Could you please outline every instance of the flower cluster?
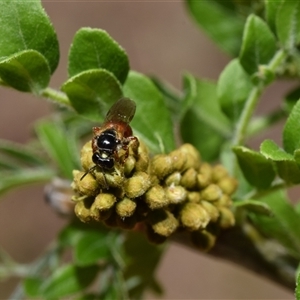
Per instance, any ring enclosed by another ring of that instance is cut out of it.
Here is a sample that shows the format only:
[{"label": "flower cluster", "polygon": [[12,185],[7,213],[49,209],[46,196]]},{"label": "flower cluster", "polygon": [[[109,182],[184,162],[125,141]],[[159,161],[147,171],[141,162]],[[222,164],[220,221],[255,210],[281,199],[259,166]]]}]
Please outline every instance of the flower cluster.
[{"label": "flower cluster", "polygon": [[229,176],[225,168],[221,165],[211,166],[210,164],[201,162],[200,154],[191,144],[185,144],[168,154],[160,154],[151,158],[145,145],[141,142],[136,152],[129,148],[129,155],[123,165],[116,163],[113,171],[104,171],[93,167],[91,143],[89,142],[83,146],[81,154],[81,162],[85,171],[92,169],[83,179],[84,172],[75,170],[72,186],[76,194],[72,199],[76,202],[75,213],[82,222],[103,222],[109,226],[130,229],[136,227],[145,228],[148,236],[151,241],[159,243],[178,230],[184,230],[190,232],[193,243],[204,250],[210,249],[214,244],[217,233],[220,229],[234,226],[234,216],[230,209],[231,203],[231,196],[236,189],[237,183],[235,179]]}]

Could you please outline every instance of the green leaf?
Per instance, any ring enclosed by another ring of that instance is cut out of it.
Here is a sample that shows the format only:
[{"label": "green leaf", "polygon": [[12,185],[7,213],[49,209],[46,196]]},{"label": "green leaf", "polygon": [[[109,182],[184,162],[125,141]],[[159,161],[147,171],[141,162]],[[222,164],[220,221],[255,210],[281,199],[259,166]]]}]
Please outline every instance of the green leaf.
[{"label": "green leaf", "polygon": [[150,149],[152,153],[167,153],[173,150],[175,146],[173,131],[173,125],[171,121],[170,113],[167,109],[162,95],[150,79],[144,75],[133,71],[131,71],[124,85],[124,95],[136,102],[137,108],[136,114],[131,123],[134,130],[134,133],[144,141]]},{"label": "green leaf", "polygon": [[60,170],[65,177],[72,179],[72,171],[79,168],[79,160],[78,155],[79,152],[72,148],[73,144],[69,143],[68,136],[71,133],[67,131],[58,122],[54,122],[43,121],[38,123],[35,129],[39,139],[47,152],[52,159],[56,162],[60,169]]},{"label": "green leaf", "polygon": [[259,70],[259,66],[264,64],[268,64],[273,57],[276,51],[276,42],[275,38],[273,34],[267,25],[263,20],[258,17],[254,15],[250,15],[247,19],[243,35],[243,40],[240,54],[239,56],[240,62],[243,67],[249,74],[253,74]]},{"label": "green leaf", "polygon": [[220,109],[217,99],[217,91],[216,84],[210,81],[200,80],[190,76],[184,80],[185,89],[190,89],[189,96],[192,104],[183,119],[180,128],[183,141],[193,144],[200,152],[204,160],[211,161],[217,158],[220,152],[223,143],[231,134],[231,128],[229,120],[224,116]]},{"label": "green leaf", "polygon": [[53,27],[40,2],[40,0],[22,1],[1,0],[0,21],[0,61],[23,50],[35,50],[45,57],[50,67],[51,73],[53,73],[57,66],[59,58],[59,50],[57,37]]},{"label": "green leaf", "polygon": [[270,186],[276,175],[271,161],[258,152],[254,151],[242,146],[237,146],[232,149],[236,155],[241,169],[247,181],[256,187],[260,189],[266,189]]},{"label": "green leaf", "polygon": [[294,106],[300,98],[300,87],[297,87],[293,89],[286,95],[285,94],[284,101],[285,99],[284,106],[284,110],[290,113],[292,110]]},{"label": "green leaf", "polygon": [[188,10],[196,21],[199,26],[204,29],[207,34],[217,43],[220,48],[233,56],[237,55],[240,49],[242,32],[243,32],[244,20],[235,12],[227,6],[228,0],[225,5],[218,1],[210,0],[204,0],[198,1],[192,0],[188,0],[184,2],[186,2]]},{"label": "green leaf", "polygon": [[93,70],[85,71],[71,78],[66,82],[63,85],[61,89],[66,93],[76,111],[81,115],[93,121],[99,121],[103,119],[107,111],[113,103],[122,97],[122,89],[120,84],[113,74],[103,69]]},{"label": "green leaf", "polygon": [[3,81],[7,84],[16,89],[20,91],[31,92],[35,94],[39,94],[42,90],[48,86],[50,79],[50,71],[49,66],[45,58],[38,52],[34,50],[24,50],[26,51],[19,52],[1,61],[0,62],[0,76]]},{"label": "green leaf", "polygon": [[106,31],[98,29],[86,28],[81,28],[75,35],[69,54],[69,63],[68,67],[69,77],[74,76],[84,71],[91,69],[104,69],[114,74],[114,76],[118,79],[120,83],[124,83],[129,71],[129,63],[127,55],[125,51],[116,41],[112,39]]},{"label": "green leaf", "polygon": [[279,10],[278,11],[276,17],[276,26],[278,38],[282,45],[285,49],[292,50],[299,44],[300,40],[300,1],[283,0]]},{"label": "green leaf", "polygon": [[26,296],[33,297],[37,297],[41,296],[40,291],[42,285],[44,280],[42,278],[36,277],[28,277],[24,279],[23,284],[26,295]]},{"label": "green leaf", "polygon": [[5,158],[9,160],[10,159],[14,161],[17,161],[19,165],[22,164],[29,166],[31,165],[38,166],[45,165],[45,161],[37,155],[36,151],[31,150],[30,148],[25,145],[6,140],[1,140],[0,138],[0,154],[4,154]]},{"label": "green leaf", "polygon": [[297,300],[300,300],[300,270],[299,265],[296,272],[296,282],[295,295]]},{"label": "green leaf", "polygon": [[265,0],[265,12],[266,20],[273,33],[276,33],[276,17],[280,7],[283,0],[275,0],[277,1],[271,0]]},{"label": "green leaf", "polygon": [[18,188],[24,185],[39,183],[51,180],[55,174],[52,170],[48,169],[40,168],[35,169],[29,168],[31,169],[23,169],[10,172],[0,172],[0,179],[1,177],[0,186],[0,195],[6,192],[15,188]]},{"label": "green leaf", "polygon": [[111,257],[110,252],[110,248],[107,242],[107,232],[95,231],[88,232],[78,240],[75,249],[75,260],[79,265],[84,266],[93,264],[97,263],[101,259],[106,259]]},{"label": "green leaf", "polygon": [[250,200],[237,201],[233,203],[235,208],[244,209],[248,211],[253,213],[262,215],[271,216],[273,215],[272,211],[268,204],[265,203],[257,200],[248,199]]},{"label": "green leaf", "polygon": [[80,267],[72,265],[65,265],[55,270],[53,274],[45,280],[42,286],[43,299],[62,299],[67,296],[72,295],[78,292],[82,292],[86,288],[93,282],[99,271],[99,267],[97,266]]},{"label": "green leaf", "polygon": [[268,205],[271,209],[273,213],[273,217],[269,217],[258,215],[251,215],[252,220],[261,231],[268,237],[273,238],[277,240],[283,245],[287,248],[291,255],[293,255],[296,259],[300,260],[300,219],[298,214],[290,204],[287,199],[286,194],[282,191],[277,191],[259,199]]},{"label": "green leaf", "polygon": [[300,140],[299,136],[300,128],[300,99],[294,106],[285,124],[283,131],[283,144],[284,148],[288,153],[293,154],[295,150],[300,148]]},{"label": "green leaf", "polygon": [[300,170],[296,161],[292,155],[286,152],[277,145],[274,141],[270,140],[265,140],[260,147],[260,151],[266,158],[270,159],[275,163],[277,172],[280,177],[288,183],[293,183],[295,184],[300,182]]},{"label": "green leaf", "polygon": [[223,112],[227,115],[230,120],[234,123],[239,119],[241,112],[253,86],[250,76],[246,73],[240,64],[238,59],[234,59],[228,64],[222,72],[219,78],[218,83],[217,92],[219,101]]}]

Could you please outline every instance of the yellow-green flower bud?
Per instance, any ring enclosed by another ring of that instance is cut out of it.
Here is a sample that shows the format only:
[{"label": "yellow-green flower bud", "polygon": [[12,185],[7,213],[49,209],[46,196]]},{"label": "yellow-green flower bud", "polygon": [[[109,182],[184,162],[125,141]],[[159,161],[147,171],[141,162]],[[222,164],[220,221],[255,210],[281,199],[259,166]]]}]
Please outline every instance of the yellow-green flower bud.
[{"label": "yellow-green flower bud", "polygon": [[201,198],[204,200],[211,201],[215,201],[219,199],[223,194],[222,190],[220,189],[218,185],[214,184],[210,184],[210,185],[206,187],[206,188],[201,191]]},{"label": "yellow-green flower bud", "polygon": [[225,207],[221,207],[223,208],[219,208],[220,213],[219,224],[221,228],[226,229],[231,227],[234,226],[235,222],[235,219],[233,214],[232,211]]},{"label": "yellow-green flower bud", "polygon": [[166,206],[169,204],[167,199],[166,196],[164,188],[160,185],[155,185],[152,187],[146,192],[145,197],[145,201],[150,209],[152,210],[161,208]]},{"label": "yellow-green flower bud", "polygon": [[212,168],[212,178],[213,182],[217,182],[223,178],[228,176],[228,172],[225,168],[225,167],[221,165],[217,165]]},{"label": "yellow-green flower bud", "polygon": [[162,179],[166,177],[168,175],[174,172],[174,168],[171,157],[167,155],[161,154],[162,155],[157,155],[153,158],[152,163],[152,170],[155,175],[160,179]]},{"label": "yellow-green flower bud", "polygon": [[111,208],[106,210],[102,210],[100,211],[97,207],[97,205],[94,205],[95,203],[91,205],[90,212],[90,216],[93,220],[97,221],[97,222],[106,220],[107,219],[110,217],[113,211],[113,209]]},{"label": "yellow-green flower bud", "polygon": [[196,188],[197,184],[197,175],[198,175],[197,171],[193,168],[188,168],[184,173],[181,180],[181,185],[188,189],[192,190],[192,189]]},{"label": "yellow-green flower bud", "polygon": [[215,245],[216,237],[216,236],[206,230],[198,230],[200,231],[195,231],[191,233],[191,239],[193,244],[199,249],[204,252],[208,251]]},{"label": "yellow-green flower bud", "polygon": [[230,197],[231,196],[229,196],[225,194],[223,194],[218,200],[214,202],[214,205],[219,208],[220,207],[230,207],[232,205],[232,201]]},{"label": "yellow-green flower bud", "polygon": [[136,172],[132,177],[125,181],[124,188],[125,192],[128,197],[132,199],[138,197],[142,195],[150,188],[151,184],[150,175],[144,172]]},{"label": "yellow-green flower bud", "polygon": [[203,188],[209,185],[212,181],[212,166],[207,163],[202,163],[199,169],[199,173],[197,177],[198,184],[199,188]]},{"label": "yellow-green flower bud", "polygon": [[92,207],[99,210],[100,211],[104,211],[109,209],[113,207],[116,201],[116,197],[112,194],[108,193],[101,193],[99,194],[98,194],[94,201],[94,202],[92,205]]},{"label": "yellow-green flower bud", "polygon": [[219,211],[215,205],[210,202],[206,201],[201,201],[201,204],[203,207],[208,213],[212,222],[216,222],[218,219],[220,214]]},{"label": "yellow-green flower bud", "polygon": [[168,203],[173,204],[177,204],[181,203],[186,200],[187,196],[187,192],[184,187],[180,186],[168,186],[170,187],[166,187],[165,190],[166,198],[168,199]]},{"label": "yellow-green flower bud", "polygon": [[122,218],[129,217],[133,215],[136,209],[137,204],[136,203],[136,202],[126,197],[124,198],[116,204],[116,213]]},{"label": "yellow-green flower bud", "polygon": [[181,152],[180,149],[175,149],[177,150],[172,151],[169,155],[172,161],[172,163],[174,170],[176,170],[180,172],[184,171],[185,166],[187,159],[185,153]]},{"label": "yellow-green flower bud", "polygon": [[189,202],[200,203],[201,199],[201,196],[199,192],[188,192],[187,197],[187,199]]},{"label": "yellow-green flower bud", "polygon": [[73,189],[77,192],[82,195],[91,196],[95,196],[99,190],[98,184],[97,182],[91,174],[87,174],[81,181],[82,176],[86,173],[76,170],[74,170],[73,173],[74,180],[72,184],[71,185]]},{"label": "yellow-green flower bud", "polygon": [[186,155],[186,161],[184,167],[185,170],[191,168],[199,169],[201,161],[200,154],[195,147],[190,144],[183,144],[179,149],[180,151]]},{"label": "yellow-green flower bud", "polygon": [[206,227],[210,220],[210,217],[207,211],[200,205],[196,203],[189,202],[185,204],[184,204],[180,211],[180,220],[183,226],[187,228],[188,230],[193,231],[204,228]]},{"label": "yellow-green flower bud", "polygon": [[225,177],[218,181],[218,185],[225,194],[230,195],[231,195],[236,191],[237,187],[237,183],[236,179],[229,177]]},{"label": "yellow-green flower bud", "polygon": [[124,175],[128,177],[131,174],[135,167],[136,163],[136,158],[135,160],[134,156],[130,155],[126,160],[124,166]]},{"label": "yellow-green flower bud", "polygon": [[87,171],[95,165],[93,161],[92,162],[92,157],[93,153],[92,148],[91,141],[89,141],[82,147],[81,151],[81,155],[80,156],[81,160],[81,164],[85,171]]},{"label": "yellow-green flower bud", "polygon": [[149,225],[148,227],[147,225],[146,231],[147,237],[150,242],[154,244],[161,244],[165,242],[167,238],[167,237],[160,235],[154,232],[153,228]]},{"label": "yellow-green flower bud", "polygon": [[92,219],[90,215],[90,210],[88,206],[86,206],[84,201],[79,201],[81,202],[77,202],[74,209],[76,215],[82,222],[87,223],[91,221]]},{"label": "yellow-green flower bud", "polygon": [[149,160],[150,162],[149,155],[147,148],[144,143],[141,143],[140,141],[140,145],[138,149],[138,157],[136,163],[135,170],[138,171],[142,171],[146,172],[149,166]]},{"label": "yellow-green flower bud", "polygon": [[149,221],[151,225],[154,232],[162,236],[168,237],[169,236],[173,233],[175,232],[179,225],[178,221],[172,213],[166,210],[157,210],[150,213],[149,217]]},{"label": "yellow-green flower bud", "polygon": [[180,183],[181,177],[182,177],[180,172],[177,171],[173,173],[166,177],[168,178],[165,179],[165,183],[167,186],[174,185],[179,185]]}]

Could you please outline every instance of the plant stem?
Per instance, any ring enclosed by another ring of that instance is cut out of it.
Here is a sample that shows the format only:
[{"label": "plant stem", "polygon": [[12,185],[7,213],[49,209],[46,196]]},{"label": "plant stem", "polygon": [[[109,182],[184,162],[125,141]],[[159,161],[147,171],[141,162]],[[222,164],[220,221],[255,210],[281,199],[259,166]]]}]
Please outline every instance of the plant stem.
[{"label": "plant stem", "polygon": [[42,96],[47,98],[57,104],[63,105],[64,106],[68,106],[66,107],[71,108],[72,106],[68,98],[65,93],[58,91],[52,88],[48,87],[49,88],[44,89],[41,95]]}]

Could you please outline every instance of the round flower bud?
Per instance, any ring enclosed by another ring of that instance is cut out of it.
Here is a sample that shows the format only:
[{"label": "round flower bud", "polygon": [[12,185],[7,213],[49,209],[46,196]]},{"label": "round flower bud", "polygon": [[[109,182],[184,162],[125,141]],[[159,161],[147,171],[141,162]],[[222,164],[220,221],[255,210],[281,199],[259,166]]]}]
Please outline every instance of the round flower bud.
[{"label": "round flower bud", "polygon": [[132,199],[138,197],[139,197],[145,193],[149,188],[151,186],[151,182],[150,177],[147,173],[143,172],[136,172],[132,177],[125,181],[124,188],[125,192],[128,197]]},{"label": "round flower bud", "polygon": [[81,160],[81,164],[84,170],[87,171],[95,165],[93,161],[92,162],[92,157],[93,153],[92,148],[91,141],[89,141],[82,147],[81,152],[80,158]]},{"label": "round flower bud", "polygon": [[200,231],[195,231],[191,233],[191,240],[194,245],[195,246],[202,251],[209,251],[215,244],[216,240],[216,236],[206,230],[198,230]]},{"label": "round flower bud", "polygon": [[201,204],[202,206],[208,213],[212,222],[216,222],[218,219],[220,214],[219,211],[216,206],[211,203],[212,202],[205,201],[201,201]]},{"label": "round flower bud", "polygon": [[92,203],[92,207],[101,211],[104,211],[109,209],[113,207],[116,201],[116,197],[112,194],[108,193],[101,193],[96,196],[96,197],[93,204]]},{"label": "round flower bud", "polygon": [[187,192],[184,187],[180,186],[170,186],[166,188],[165,189],[165,193],[167,200],[168,198],[168,203],[173,204],[177,204],[181,203],[186,200],[187,196]]},{"label": "round flower bud", "polygon": [[186,161],[184,167],[184,169],[194,168],[197,169],[201,166],[200,165],[201,160],[200,155],[198,151],[195,147],[190,144],[183,144],[179,149],[180,151],[186,155]]},{"label": "round flower bud", "polygon": [[145,197],[145,201],[151,210],[158,209],[166,206],[169,204],[167,199],[166,196],[164,188],[160,185],[154,185],[146,192]]},{"label": "round flower bud", "polygon": [[[202,163],[199,169],[198,182],[198,184],[200,188],[206,187],[208,185],[212,182],[212,168],[210,164],[206,163]],[[200,175],[202,176],[199,176]]]},{"label": "round flower bud", "polygon": [[193,168],[189,168],[189,169],[185,171],[182,177],[181,181],[181,185],[185,187],[186,188],[191,190],[195,188],[197,184],[197,175],[198,175],[197,171]]},{"label": "round flower bud", "polygon": [[87,223],[91,221],[92,219],[90,215],[90,208],[85,205],[84,201],[79,201],[81,202],[77,202],[74,209],[76,215],[82,222]]},{"label": "round flower bud", "polygon": [[[85,173],[74,169],[73,174],[74,180],[72,184],[71,185],[73,189],[77,192],[82,195],[91,196],[95,196],[97,193],[99,189],[98,184],[94,177],[90,174],[89,173],[85,175]],[[81,177],[85,176],[84,177],[84,178]]]},{"label": "round flower bud", "polygon": [[214,166],[212,169],[212,178],[213,182],[217,182],[223,178],[228,176],[228,172],[225,168],[225,167],[219,164],[219,165]]},{"label": "round flower bud", "polygon": [[221,189],[220,189],[218,185],[214,184],[210,184],[210,185],[201,191],[201,198],[204,200],[211,201],[215,201],[219,199],[223,194]]},{"label": "round flower bud", "polygon": [[236,179],[229,177],[225,177],[218,181],[218,185],[225,194],[230,195],[231,195],[236,191],[237,187],[237,183]]},{"label": "round flower bud", "polygon": [[234,226],[235,222],[235,219],[233,214],[232,211],[225,207],[221,207],[223,208],[219,208],[220,214],[219,224],[221,228],[226,229],[231,227]]},{"label": "round flower bud", "polygon": [[138,154],[135,169],[137,171],[142,171],[146,172],[149,166],[149,154],[147,148],[144,143],[141,143],[140,141],[140,145],[138,149]]},{"label": "round flower bud", "polygon": [[171,157],[167,155],[161,154],[162,155],[157,155],[153,158],[152,163],[152,172],[160,179],[162,179],[173,172],[174,170],[174,166],[173,166]]},{"label": "round flower bud", "polygon": [[90,217],[96,221],[99,222],[99,221],[103,221],[109,218],[111,215],[113,211],[113,209],[112,208],[105,210],[99,210],[96,205],[92,204],[91,208],[90,209]]},{"label": "round flower bud", "polygon": [[225,194],[223,194],[218,200],[214,202],[214,205],[219,208],[220,207],[230,207],[232,205],[232,201],[230,197],[231,196],[229,196]]},{"label": "round flower bud", "polygon": [[162,236],[168,237],[169,236],[173,233],[175,232],[179,225],[178,221],[171,212],[170,212],[166,210],[158,210],[151,212],[149,216],[149,221],[151,225],[154,232]]},{"label": "round flower bud", "polygon": [[165,179],[165,183],[167,186],[174,185],[179,185],[180,183],[181,177],[181,173],[177,171],[173,173],[166,177],[168,178]]},{"label": "round flower bud", "polygon": [[124,166],[124,175],[128,177],[129,175],[130,177],[130,175],[134,169],[136,164],[136,160],[133,155],[129,155],[126,160]]},{"label": "round flower bud", "polygon": [[174,170],[176,170],[180,172],[184,171],[185,163],[186,165],[187,158],[184,152],[183,154],[179,149],[172,151],[169,155],[172,161],[172,163]]},{"label": "round flower bud", "polygon": [[188,230],[193,231],[197,230],[201,228],[205,228],[209,222],[210,221],[210,217],[207,211],[200,205],[196,203],[188,202],[181,208],[179,216],[181,221],[182,225],[188,229]]},{"label": "round flower bud", "polygon": [[149,225],[148,227],[147,225],[146,231],[147,237],[150,242],[154,244],[161,244],[165,242],[167,238],[167,237],[160,235],[154,232],[153,228]]},{"label": "round flower bud", "polygon": [[201,196],[199,192],[188,192],[187,197],[188,201],[196,203],[200,203],[201,199]]},{"label": "round flower bud", "polygon": [[133,215],[136,209],[137,204],[136,203],[136,202],[126,197],[123,198],[123,199],[116,204],[116,213],[122,218],[124,218],[129,217]]}]

